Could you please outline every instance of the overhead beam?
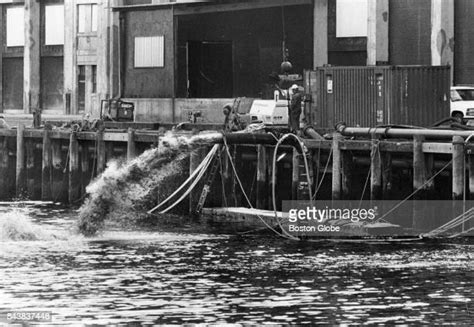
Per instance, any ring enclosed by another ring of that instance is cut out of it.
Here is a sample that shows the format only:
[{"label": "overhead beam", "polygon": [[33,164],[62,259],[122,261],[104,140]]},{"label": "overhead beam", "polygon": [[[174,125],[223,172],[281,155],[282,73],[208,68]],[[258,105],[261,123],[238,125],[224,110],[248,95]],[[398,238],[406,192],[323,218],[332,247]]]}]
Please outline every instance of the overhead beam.
[{"label": "overhead beam", "polygon": [[230,4],[206,4],[205,2],[197,4],[193,3],[169,4],[171,3],[153,4],[142,5],[120,6],[113,7],[113,10],[125,11],[136,10],[145,10],[166,8],[173,4],[174,10],[174,16],[224,12],[259,9],[285,6],[304,5],[313,5],[313,0],[294,0],[290,1],[280,0],[269,1],[265,0],[254,0],[256,1]]}]

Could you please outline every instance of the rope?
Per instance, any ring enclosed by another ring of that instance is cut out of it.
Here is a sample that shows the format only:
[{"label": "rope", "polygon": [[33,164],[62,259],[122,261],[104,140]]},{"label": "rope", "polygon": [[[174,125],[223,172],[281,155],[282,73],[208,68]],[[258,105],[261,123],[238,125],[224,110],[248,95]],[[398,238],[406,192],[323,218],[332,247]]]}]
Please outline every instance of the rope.
[{"label": "rope", "polygon": [[152,209],[146,213],[151,214],[160,208],[163,204],[167,202],[171,199],[178,193],[197,175],[197,177],[184,194],[180,198],[167,208],[164,210],[160,211],[160,214],[165,213],[171,209],[184,199],[192,190],[196,185],[202,177],[207,169],[219,146],[218,144],[215,144],[211,150],[206,156],[200,164],[193,172],[183,184],[174,192],[164,200]]},{"label": "rope", "polygon": [[[320,180],[318,185],[313,195],[313,200],[317,199],[316,198],[316,196],[320,189],[324,180],[326,174],[328,170],[328,168],[332,155],[333,151],[332,147],[331,147],[327,161],[325,166],[321,180]],[[320,149],[319,150],[320,152]]]},{"label": "rope", "polygon": [[[426,236],[435,236],[445,232],[456,227],[473,218],[474,216],[474,207],[467,211],[441,226],[423,235]],[[464,233],[466,231],[462,231],[460,234]]]},{"label": "rope", "polygon": [[377,222],[381,221],[381,220],[399,207],[404,203],[408,201],[412,196],[422,189],[428,184],[443,171],[452,163],[452,158],[450,161],[435,174],[422,185],[401,201],[376,221]]},{"label": "rope", "polygon": [[[226,139],[225,134],[223,140],[225,147],[225,149],[233,170],[235,177],[248,204],[251,209],[255,209],[251,203],[245,191],[238,175],[234,164],[232,159]],[[260,215],[256,214],[257,217],[261,220],[264,225],[276,234],[282,237],[286,238],[295,239],[294,237],[285,235],[286,234],[281,233],[276,230],[265,221]]]}]

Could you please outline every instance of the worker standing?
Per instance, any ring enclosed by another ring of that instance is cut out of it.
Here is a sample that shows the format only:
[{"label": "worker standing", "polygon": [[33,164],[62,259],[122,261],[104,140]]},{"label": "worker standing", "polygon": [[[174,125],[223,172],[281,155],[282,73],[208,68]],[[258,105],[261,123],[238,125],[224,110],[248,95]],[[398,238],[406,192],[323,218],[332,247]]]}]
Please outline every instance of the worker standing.
[{"label": "worker standing", "polygon": [[300,90],[298,85],[294,84],[290,89],[291,98],[289,102],[288,115],[288,122],[289,128],[291,133],[296,133],[299,128],[300,122],[300,116],[302,111],[302,107],[303,95]]}]

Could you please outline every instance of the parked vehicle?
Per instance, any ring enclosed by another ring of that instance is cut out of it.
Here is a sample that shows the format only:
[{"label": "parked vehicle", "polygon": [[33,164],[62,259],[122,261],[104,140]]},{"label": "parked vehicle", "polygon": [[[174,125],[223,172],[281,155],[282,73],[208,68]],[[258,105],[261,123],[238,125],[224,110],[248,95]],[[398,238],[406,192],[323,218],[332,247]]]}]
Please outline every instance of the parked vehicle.
[{"label": "parked vehicle", "polygon": [[452,86],[450,93],[450,109],[451,117],[456,118],[462,121],[465,119],[474,119],[474,86]]}]

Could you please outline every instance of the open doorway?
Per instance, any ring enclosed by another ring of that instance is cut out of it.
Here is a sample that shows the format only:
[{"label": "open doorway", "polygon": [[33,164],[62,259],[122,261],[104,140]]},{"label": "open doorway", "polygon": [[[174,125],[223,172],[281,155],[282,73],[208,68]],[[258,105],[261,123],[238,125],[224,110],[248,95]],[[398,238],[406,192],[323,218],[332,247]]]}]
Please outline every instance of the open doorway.
[{"label": "open doorway", "polygon": [[195,98],[228,98],[233,97],[233,69],[232,42],[218,42],[196,41],[189,41],[187,45],[188,51],[187,60],[188,74],[188,97]]}]

